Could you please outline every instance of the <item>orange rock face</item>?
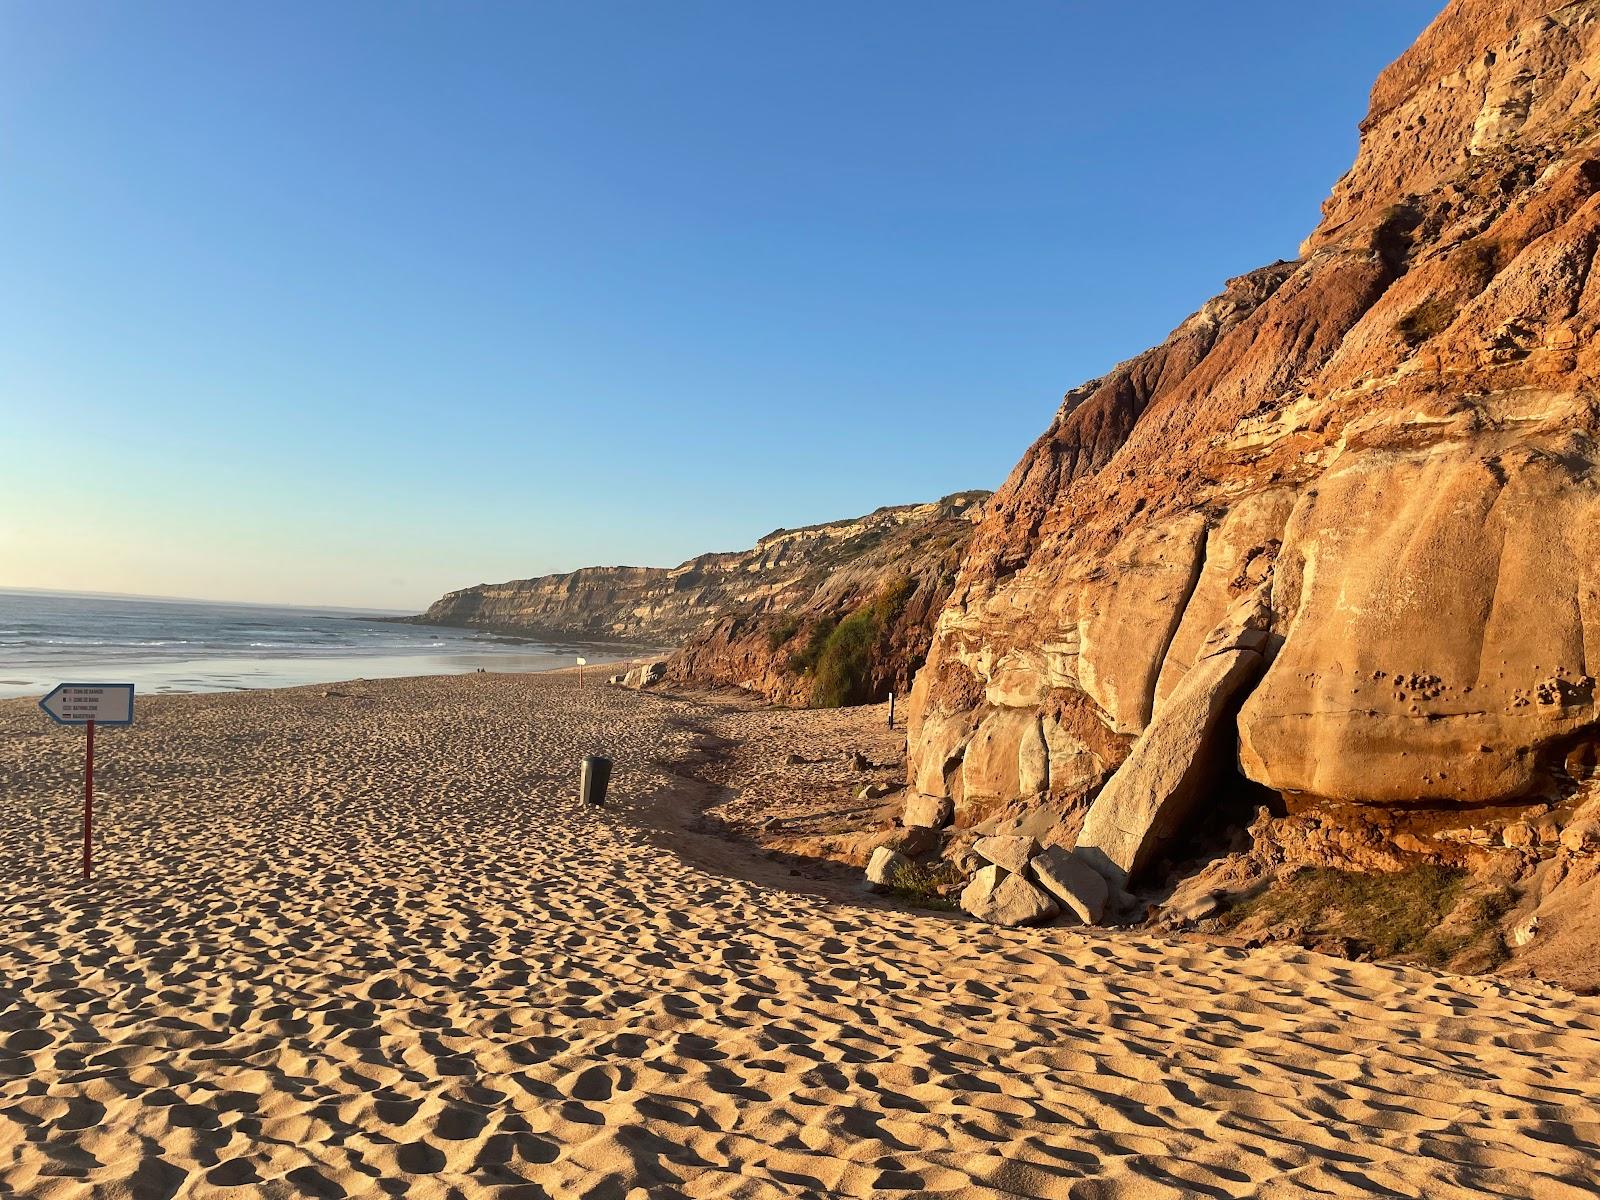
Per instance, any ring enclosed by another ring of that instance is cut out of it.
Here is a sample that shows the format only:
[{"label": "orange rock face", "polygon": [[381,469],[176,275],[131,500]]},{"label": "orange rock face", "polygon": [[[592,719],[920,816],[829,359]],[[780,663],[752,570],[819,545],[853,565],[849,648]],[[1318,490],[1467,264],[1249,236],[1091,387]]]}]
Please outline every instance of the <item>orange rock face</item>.
[{"label": "orange rock face", "polygon": [[1595,732],[1594,677],[1600,673],[1600,459],[1594,335],[1600,316],[1600,0],[1570,4],[1457,0],[1377,82],[1357,162],[1336,187],[1300,257],[1235,279],[1160,345],[1074,391],[989,504],[913,692],[909,773],[918,791],[955,800],[958,823],[1022,799],[1081,809],[1121,764],[1235,599],[1265,583],[1270,607],[1269,664],[1220,732],[1244,777],[1307,806],[1511,803],[1542,790],[1550,769]]}]

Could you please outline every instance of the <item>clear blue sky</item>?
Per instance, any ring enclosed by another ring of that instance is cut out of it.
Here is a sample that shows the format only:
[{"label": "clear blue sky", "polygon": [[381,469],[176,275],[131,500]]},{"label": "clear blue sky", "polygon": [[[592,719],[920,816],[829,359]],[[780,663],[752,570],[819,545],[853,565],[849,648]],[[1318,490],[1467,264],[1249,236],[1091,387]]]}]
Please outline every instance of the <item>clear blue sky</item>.
[{"label": "clear blue sky", "polygon": [[[1105,4],[880,2],[164,3],[10,0],[0,10],[0,584],[412,608],[448,588],[599,563],[671,564],[702,550],[743,548],[764,532],[1000,483],[1070,386],[1155,342],[1234,274],[1294,253],[1324,193],[1351,161],[1371,79],[1427,24],[1441,0]],[[69,506],[60,484],[68,479],[109,481]]]}]

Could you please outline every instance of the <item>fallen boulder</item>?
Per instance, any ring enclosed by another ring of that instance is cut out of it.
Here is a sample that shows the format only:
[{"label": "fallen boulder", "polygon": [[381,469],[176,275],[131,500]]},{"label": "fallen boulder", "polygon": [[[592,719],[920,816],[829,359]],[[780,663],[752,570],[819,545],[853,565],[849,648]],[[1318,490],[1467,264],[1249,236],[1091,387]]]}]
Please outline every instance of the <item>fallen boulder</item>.
[{"label": "fallen boulder", "polygon": [[1054,900],[1032,884],[1020,874],[1008,873],[998,866],[992,865],[978,871],[961,894],[960,903],[963,910],[976,917],[994,924],[1009,927],[1036,924],[1057,914],[1059,909]]},{"label": "fallen boulder", "polygon": [[1224,894],[1216,889],[1199,889],[1190,894],[1175,895],[1162,910],[1164,916],[1186,924],[1206,919],[1218,913],[1223,907]]},{"label": "fallen boulder", "polygon": [[1038,844],[1034,837],[1018,834],[1008,835],[992,835],[980,838],[973,844],[974,851],[985,860],[1015,874],[1023,874],[1030,859],[1040,852]]},{"label": "fallen boulder", "polygon": [[924,827],[907,826],[892,828],[884,834],[879,846],[886,846],[912,858],[927,854],[939,845],[939,831]]},{"label": "fallen boulder", "polygon": [[883,845],[874,849],[866,867],[866,879],[869,890],[883,892],[890,890],[900,872],[912,866],[911,860],[903,854],[889,846]]},{"label": "fallen boulder", "polygon": [[1263,586],[1236,601],[1206,640],[1192,667],[1156,708],[1150,722],[1089,809],[1076,844],[1077,855],[1119,885],[1152,861],[1160,847],[1176,835],[1214,771],[1218,728],[1240,689],[1257,677],[1264,667],[1271,613]]},{"label": "fallen boulder", "polygon": [[1109,895],[1109,885],[1102,875],[1082,859],[1059,847],[1050,847],[1034,857],[1030,863],[1031,870],[1043,889],[1086,924],[1097,924],[1103,919]]},{"label": "fallen boulder", "polygon": [[909,827],[922,827],[938,829],[949,825],[954,817],[954,803],[949,797],[938,797],[918,793],[912,795],[906,802],[901,819],[903,824]]},{"label": "fallen boulder", "polygon": [[666,664],[663,659],[639,665],[628,672],[623,679],[625,685],[632,688],[642,688],[650,686],[664,678],[666,671]]}]

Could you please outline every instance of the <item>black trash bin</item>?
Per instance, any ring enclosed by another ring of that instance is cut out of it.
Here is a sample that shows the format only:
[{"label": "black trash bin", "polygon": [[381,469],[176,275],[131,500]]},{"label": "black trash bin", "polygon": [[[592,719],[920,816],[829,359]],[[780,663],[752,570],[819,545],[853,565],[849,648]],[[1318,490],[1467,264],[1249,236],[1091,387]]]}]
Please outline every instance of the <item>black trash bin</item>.
[{"label": "black trash bin", "polygon": [[604,802],[613,764],[612,759],[599,755],[589,755],[582,760],[580,782],[580,799],[583,804],[589,806],[600,806]]}]

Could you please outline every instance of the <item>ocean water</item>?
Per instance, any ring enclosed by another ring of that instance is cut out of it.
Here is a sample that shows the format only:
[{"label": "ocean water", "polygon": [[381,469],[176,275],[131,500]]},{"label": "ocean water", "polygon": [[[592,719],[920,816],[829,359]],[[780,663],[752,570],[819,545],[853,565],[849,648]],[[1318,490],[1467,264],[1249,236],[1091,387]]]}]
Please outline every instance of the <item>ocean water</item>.
[{"label": "ocean water", "polygon": [[596,665],[625,656],[623,649],[510,638],[479,631],[396,624],[375,620],[384,613],[95,596],[0,589],[0,697],[42,695],[60,682],[133,682],[140,692],[193,692],[288,686],[352,679],[490,671],[535,671],[573,665],[579,653]]}]

